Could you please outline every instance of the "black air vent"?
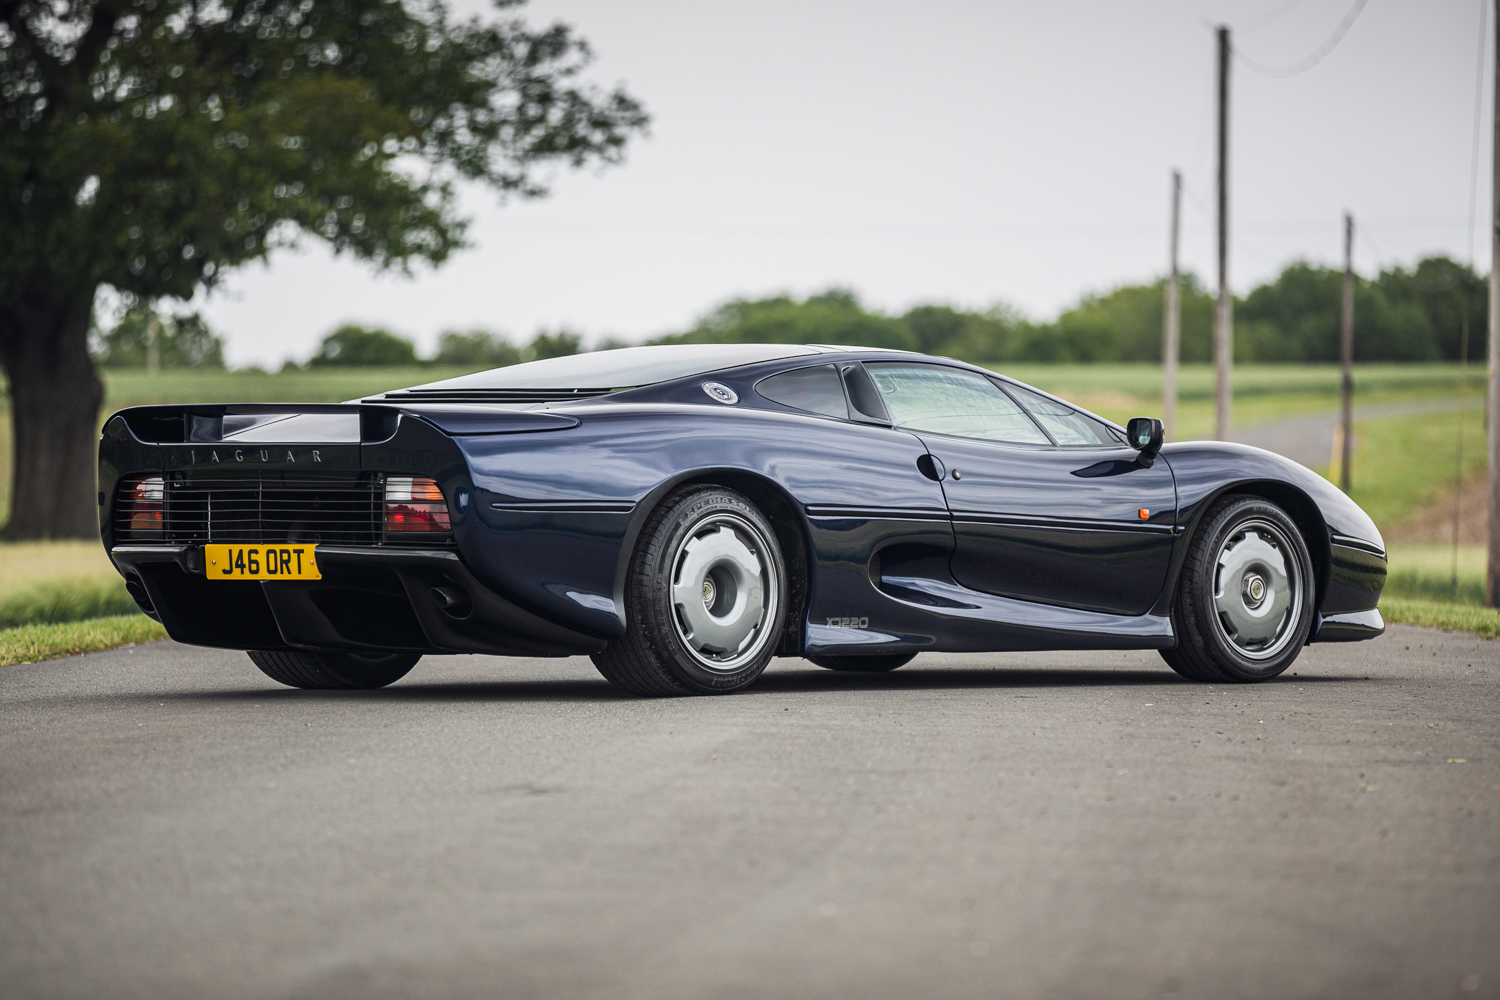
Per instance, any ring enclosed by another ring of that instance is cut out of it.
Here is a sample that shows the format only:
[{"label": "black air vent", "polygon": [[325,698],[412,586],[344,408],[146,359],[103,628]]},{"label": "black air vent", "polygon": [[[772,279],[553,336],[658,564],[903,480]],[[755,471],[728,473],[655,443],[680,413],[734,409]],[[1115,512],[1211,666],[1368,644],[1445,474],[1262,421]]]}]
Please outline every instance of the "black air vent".
[{"label": "black air vent", "polygon": [[618,390],[607,388],[477,388],[473,389],[413,389],[386,393],[380,398],[396,402],[463,403],[540,403],[592,398],[609,394]]},{"label": "black air vent", "polygon": [[384,484],[380,477],[368,474],[343,476],[267,471],[252,474],[196,477],[179,474],[167,476],[160,529],[144,531],[132,524],[129,485],[122,482],[116,508],[116,537],[121,540],[179,543],[262,543],[309,542],[350,545],[397,544],[447,545],[452,534],[433,532],[411,537],[386,538],[383,532]]}]

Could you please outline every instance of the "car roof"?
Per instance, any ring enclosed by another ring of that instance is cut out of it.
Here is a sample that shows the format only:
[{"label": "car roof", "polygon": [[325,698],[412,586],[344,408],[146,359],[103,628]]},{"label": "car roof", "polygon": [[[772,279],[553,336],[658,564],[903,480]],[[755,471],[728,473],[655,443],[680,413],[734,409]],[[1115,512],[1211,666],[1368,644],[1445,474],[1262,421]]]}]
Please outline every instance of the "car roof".
[{"label": "car roof", "polygon": [[596,399],[624,389],[641,388],[673,380],[794,359],[806,359],[818,365],[817,358],[838,355],[856,355],[865,360],[908,360],[957,366],[1037,392],[1119,430],[1123,427],[1068,401],[993,370],[954,359],[897,349],[844,345],[758,344],[680,344],[617,348],[517,364],[367,397],[366,402],[421,402],[444,403],[479,402],[516,406]]},{"label": "car roof", "polygon": [[497,389],[614,389],[638,387],[764,362],[845,352],[849,348],[784,344],[685,344],[619,348],[546,359],[498,368],[413,387],[414,392]]}]

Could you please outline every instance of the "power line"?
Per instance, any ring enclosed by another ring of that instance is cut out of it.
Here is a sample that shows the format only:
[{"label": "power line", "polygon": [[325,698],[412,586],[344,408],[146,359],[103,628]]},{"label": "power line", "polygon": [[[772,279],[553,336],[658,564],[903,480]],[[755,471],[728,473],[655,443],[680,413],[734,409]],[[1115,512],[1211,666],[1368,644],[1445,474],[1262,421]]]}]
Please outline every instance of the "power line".
[{"label": "power line", "polygon": [[1252,33],[1270,25],[1299,5],[1303,0],[1289,0],[1248,25],[1237,26],[1235,30],[1240,34]]},{"label": "power line", "polygon": [[1322,61],[1341,41],[1367,4],[1368,0],[1355,0],[1355,2],[1333,33],[1320,46],[1304,59],[1285,67],[1268,67],[1256,62],[1236,48],[1235,53],[1246,66],[1253,71],[1266,76],[1282,78],[1294,77],[1312,68]]},{"label": "power line", "polygon": [[[648,235],[675,238],[767,238],[795,237],[802,239],[969,239],[980,240],[1102,238],[1123,239],[1159,233],[1159,223],[1128,221],[1105,223],[1048,222],[1035,224],[994,222],[960,223],[889,222],[885,223],[767,221],[755,222],[723,218],[644,219],[640,218],[531,217],[515,214],[496,222],[497,229],[544,234]],[[1296,235],[1326,231],[1326,219],[1282,217],[1243,221],[1236,231],[1267,236]],[[1461,231],[1468,217],[1455,213],[1451,215],[1374,217],[1382,231]],[[1185,184],[1197,209],[1211,221],[1214,210]]]},{"label": "power line", "polygon": [[1434,294],[1450,290],[1460,283],[1460,274],[1456,268],[1449,269],[1447,280],[1431,284],[1419,281],[1403,272],[1399,263],[1379,245],[1370,234],[1367,226],[1362,225],[1356,229],[1357,238],[1370,250],[1375,258],[1377,276],[1385,274],[1418,292],[1425,294]]},{"label": "power line", "polygon": [[[1245,241],[1237,228],[1230,238],[1233,247],[1237,253],[1246,255],[1268,266],[1277,266],[1285,261],[1285,256],[1278,257],[1251,243]],[[1188,197],[1189,202],[1209,223],[1214,220],[1213,210],[1197,193],[1193,188],[1184,182],[1182,190]]]},{"label": "power line", "polygon": [[1357,229],[1357,237],[1375,257],[1377,276],[1386,275],[1414,290],[1426,294],[1434,294],[1450,290],[1461,282],[1463,274],[1463,265],[1456,265],[1449,261],[1446,280],[1434,283],[1421,282],[1403,272],[1402,265],[1374,241],[1367,231],[1367,227],[1362,226]]}]

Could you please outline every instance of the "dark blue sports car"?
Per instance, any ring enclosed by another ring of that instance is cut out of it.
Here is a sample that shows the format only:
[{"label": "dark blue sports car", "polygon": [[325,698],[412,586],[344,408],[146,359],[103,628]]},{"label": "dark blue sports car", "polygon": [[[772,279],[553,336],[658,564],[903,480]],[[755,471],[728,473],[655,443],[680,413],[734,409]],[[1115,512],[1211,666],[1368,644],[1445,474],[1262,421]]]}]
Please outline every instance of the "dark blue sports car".
[{"label": "dark blue sports car", "polygon": [[886,671],[919,652],[1154,648],[1180,674],[1198,681],[1259,682],[1284,672],[1305,643],[1375,638],[1385,626],[1376,608],[1387,570],[1383,539],[1368,515],[1325,480],[1291,461],[1251,447],[1215,442],[1162,443],[1160,422],[1139,417],[1123,428],[1018,382],[961,362],[902,352],[821,346],[710,345],[630,348],[527,363],[336,405],[149,405],[121,410],[103,428],[98,494],[104,543],[139,606],[180,642],[244,650],[274,680],[305,688],[372,688],[400,679],[426,652],[551,656],[588,654],[610,682],[647,695],[734,692],[752,683],[774,656],[804,656],[829,670]]}]

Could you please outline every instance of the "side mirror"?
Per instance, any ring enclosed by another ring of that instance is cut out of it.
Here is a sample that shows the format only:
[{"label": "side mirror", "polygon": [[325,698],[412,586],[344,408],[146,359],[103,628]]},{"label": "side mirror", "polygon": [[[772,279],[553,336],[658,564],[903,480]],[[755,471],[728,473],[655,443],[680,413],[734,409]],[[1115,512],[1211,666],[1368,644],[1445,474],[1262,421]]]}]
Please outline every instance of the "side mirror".
[{"label": "side mirror", "polygon": [[1145,417],[1136,417],[1129,420],[1127,427],[1127,440],[1130,446],[1140,452],[1140,462],[1148,467],[1154,463],[1154,459],[1163,444],[1164,428],[1160,419]]}]

